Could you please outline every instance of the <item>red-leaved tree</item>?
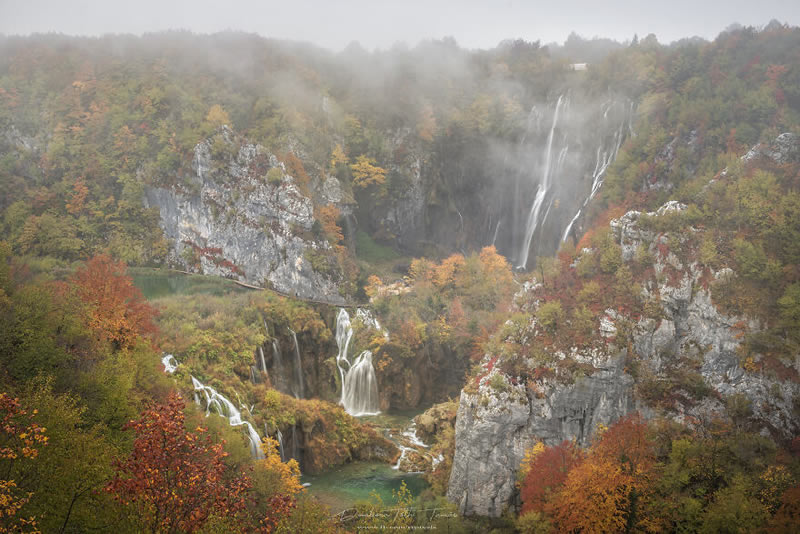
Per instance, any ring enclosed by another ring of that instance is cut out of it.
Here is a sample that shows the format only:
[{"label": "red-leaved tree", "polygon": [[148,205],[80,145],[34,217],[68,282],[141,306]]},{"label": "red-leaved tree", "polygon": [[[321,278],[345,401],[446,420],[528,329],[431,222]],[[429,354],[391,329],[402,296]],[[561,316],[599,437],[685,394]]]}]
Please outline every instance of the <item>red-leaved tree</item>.
[{"label": "red-leaved tree", "polygon": [[89,325],[101,341],[107,341],[113,344],[115,348],[122,349],[130,347],[138,337],[151,337],[155,332],[156,328],[152,320],[156,313],[155,309],[148,304],[140,291],[126,273],[126,265],[122,262],[116,262],[109,255],[101,254],[90,259],[74,273],[70,281],[80,299],[90,307]]},{"label": "red-leaved tree", "polygon": [[172,394],[167,403],[144,411],[139,420],[128,423],[127,428],[136,432],[133,450],[127,459],[115,462],[115,475],[105,489],[124,505],[131,507],[148,532],[197,532],[214,515],[232,517],[244,511],[250,482],[246,476],[228,473],[224,460],[227,455],[220,444],[214,444],[199,426],[196,432],[188,432],[184,426],[184,401],[176,394]]},{"label": "red-leaved tree", "polygon": [[562,486],[572,468],[582,461],[584,454],[580,447],[570,441],[564,441],[559,446],[547,447],[534,458],[521,487],[521,495],[523,503],[522,514],[532,511],[537,512],[543,512],[548,498]]},{"label": "red-leaved tree", "polygon": [[546,511],[553,518],[560,532],[602,533],[621,532],[635,530],[650,531],[659,528],[644,512],[645,504],[651,492],[655,462],[653,443],[647,434],[647,423],[637,412],[622,418],[600,435],[587,454],[586,459],[570,471],[559,491],[552,495],[546,504]]}]

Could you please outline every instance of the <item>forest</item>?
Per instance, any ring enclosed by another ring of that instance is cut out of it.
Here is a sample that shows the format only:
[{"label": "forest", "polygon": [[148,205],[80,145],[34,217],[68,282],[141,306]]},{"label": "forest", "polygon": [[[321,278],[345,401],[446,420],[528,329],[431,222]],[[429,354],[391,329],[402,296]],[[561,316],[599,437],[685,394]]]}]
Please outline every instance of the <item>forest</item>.
[{"label": "forest", "polygon": [[773,22],[762,28],[732,27],[711,41],[695,38],[662,44],[652,35],[623,42],[571,35],[563,45],[509,39],[490,49],[468,50],[448,38],[374,52],[352,44],[339,52],[237,32],[204,35],[181,31],[93,38],[46,34],[0,39],[0,532],[342,532],[425,529],[452,532],[796,532],[800,527],[800,28]]}]

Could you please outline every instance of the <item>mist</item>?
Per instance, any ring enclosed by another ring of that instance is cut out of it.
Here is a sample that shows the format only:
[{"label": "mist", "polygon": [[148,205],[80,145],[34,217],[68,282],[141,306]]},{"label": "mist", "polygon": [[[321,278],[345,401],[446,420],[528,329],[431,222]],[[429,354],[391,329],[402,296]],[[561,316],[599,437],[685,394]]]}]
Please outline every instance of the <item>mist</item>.
[{"label": "mist", "polygon": [[308,42],[337,52],[355,41],[368,49],[388,49],[400,42],[412,47],[424,40],[452,37],[465,49],[492,48],[505,39],[520,38],[531,41],[563,43],[571,32],[588,37],[607,37],[620,42],[653,33],[664,43],[694,36],[710,39],[733,22],[747,26],[762,27],[772,18],[793,25],[800,23],[800,8],[796,2],[769,0],[761,2],[732,1],[694,2],[687,0],[642,3],[631,0],[611,0],[600,3],[584,0],[565,0],[554,7],[548,2],[511,0],[499,2],[484,0],[410,0],[403,2],[348,0],[341,2],[302,0],[291,2],[232,0],[223,4],[209,0],[178,0],[169,2],[145,0],[135,3],[105,0],[29,0],[25,2],[2,0],[0,4],[0,33],[11,35],[54,32],[72,35],[96,36],[108,33],[142,33],[179,29],[202,33],[213,33],[229,30],[251,32],[265,37]]}]

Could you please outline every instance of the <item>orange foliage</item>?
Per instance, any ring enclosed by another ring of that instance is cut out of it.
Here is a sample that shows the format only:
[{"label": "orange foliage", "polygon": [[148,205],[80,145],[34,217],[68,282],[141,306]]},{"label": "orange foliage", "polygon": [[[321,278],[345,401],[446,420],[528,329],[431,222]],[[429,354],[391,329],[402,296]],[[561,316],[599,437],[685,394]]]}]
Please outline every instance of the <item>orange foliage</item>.
[{"label": "orange foliage", "polygon": [[433,273],[433,279],[434,285],[441,288],[454,284],[458,272],[465,264],[465,259],[463,255],[459,254],[454,254],[442,261],[440,265],[435,267]]},{"label": "orange foliage", "polygon": [[294,178],[296,182],[302,191],[305,191],[311,180],[305,169],[301,160],[292,152],[286,152],[279,158],[285,165],[287,173]]},{"label": "orange foliage", "polygon": [[580,464],[569,473],[564,485],[553,500],[549,504],[548,508],[561,532],[601,533],[624,532],[626,524],[626,512],[629,505],[629,496],[630,478],[608,459],[601,457],[595,457]]},{"label": "orange foliage", "polygon": [[560,445],[546,448],[535,455],[527,466],[527,472],[522,484],[521,495],[523,502],[522,514],[532,511],[541,512],[545,510],[545,505],[552,494],[559,490],[572,469],[582,461],[584,455],[582,451],[574,442],[564,441]]},{"label": "orange foliage", "polygon": [[381,280],[378,276],[373,274],[368,277],[367,282],[368,282],[364,289],[366,294],[371,298],[376,296],[379,291],[381,286],[383,285]]},{"label": "orange foliage", "polygon": [[[44,435],[45,428],[31,422],[27,412],[21,408],[18,399],[11,397],[5,393],[0,393],[0,460],[13,461],[20,458],[34,459],[38,454],[37,446],[45,446],[48,438]],[[31,494],[23,495],[17,494],[17,483],[13,480],[0,479],[0,532],[38,532],[35,519],[31,517],[26,518],[18,515],[23,506],[29,501]],[[32,415],[36,414],[35,409]]]},{"label": "orange foliage", "polygon": [[140,337],[151,337],[155,334],[156,328],[152,321],[157,312],[145,300],[140,290],[133,284],[132,280],[126,273],[126,265],[122,262],[116,262],[108,255],[102,254],[92,258],[76,271],[69,281],[80,299],[89,306],[90,312],[89,325],[101,341],[110,342],[118,349],[127,349]]},{"label": "orange foliage", "polygon": [[642,509],[641,503],[649,494],[655,459],[652,441],[646,436],[647,424],[637,412],[621,419],[602,434],[589,451],[586,460],[569,472],[563,486],[546,507],[562,532],[621,532],[631,525],[638,527],[650,527],[648,518],[637,516],[636,511]]},{"label": "orange foliage", "polygon": [[800,532],[800,485],[796,485],[787,489],[784,493],[781,500],[781,505],[777,512],[769,521],[766,531],[770,533],[775,533]]},{"label": "orange foliage", "polygon": [[73,186],[73,192],[66,204],[66,208],[69,213],[73,215],[77,215],[84,209],[86,200],[88,193],[88,189],[86,186],[85,181],[82,177],[77,180]]},{"label": "orange foliage", "polygon": [[317,218],[320,222],[327,239],[334,245],[341,243],[344,238],[341,228],[338,226],[337,221],[340,215],[340,210],[333,204],[317,207]]},{"label": "orange foliage", "polygon": [[418,135],[422,140],[432,142],[437,128],[437,125],[433,110],[430,104],[426,104],[421,111],[417,123],[417,131]]},{"label": "orange foliage", "polygon": [[126,460],[115,462],[115,475],[105,488],[119,502],[135,509],[136,514],[151,532],[195,532],[201,529],[215,512],[225,516],[234,516],[244,511],[246,504],[245,496],[251,481],[245,476],[229,476],[224,459],[227,455],[220,444],[213,444],[209,436],[202,436],[207,431],[199,426],[195,433],[187,432],[184,426],[184,403],[178,394],[172,394],[167,404],[156,406],[143,412],[139,420],[128,423],[125,428],[134,430],[136,434],[131,454]]}]

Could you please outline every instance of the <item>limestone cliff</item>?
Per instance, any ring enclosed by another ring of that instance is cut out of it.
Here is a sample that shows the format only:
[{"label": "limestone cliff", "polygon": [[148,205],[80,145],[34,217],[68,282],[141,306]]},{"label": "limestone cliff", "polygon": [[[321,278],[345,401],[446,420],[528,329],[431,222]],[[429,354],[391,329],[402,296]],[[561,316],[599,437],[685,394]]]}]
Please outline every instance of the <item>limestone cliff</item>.
[{"label": "limestone cliff", "polygon": [[[229,129],[223,127],[214,137],[196,145],[192,163],[193,172],[185,189],[147,188],[145,195],[145,205],[159,209],[162,229],[172,245],[171,261],[186,268],[241,280],[251,284],[269,287],[294,296],[334,303],[345,302],[337,287],[335,262],[329,260],[330,245],[315,229],[313,201],[293,176],[288,175],[284,166],[277,158],[258,145],[240,142]],[[330,183],[327,189],[336,189]],[[316,260],[317,270],[312,264]]]},{"label": "limestone cliff", "polygon": [[[735,396],[745,399],[749,406],[748,423],[761,433],[788,440],[800,431],[796,408],[800,393],[798,358],[781,374],[755,371],[763,355],[751,354],[747,369],[740,352],[745,334],[763,330],[762,318],[726,315],[711,298],[714,286],[738,275],[729,267],[711,268],[694,258],[686,242],[700,230],[691,226],[669,231],[655,231],[652,221],[679,216],[688,206],[671,200],[652,213],[632,211],[610,222],[611,234],[622,267],[634,261],[646,264],[642,271],[650,273],[637,288],[639,301],[648,304],[641,313],[607,308],[597,322],[591,344],[562,348],[545,347],[549,361],[516,356],[518,375],[499,370],[504,354],[487,354],[482,362],[483,373],[462,392],[457,415],[455,453],[447,497],[459,505],[460,513],[496,516],[517,503],[516,472],[526,449],[539,440],[550,446],[568,439],[587,446],[600,424],[607,425],[636,409],[648,417],[663,416],[692,426],[704,420],[729,417],[725,405]],[[520,312],[529,319],[517,335],[520,349],[541,342],[545,329],[538,317],[542,283],[526,283],[517,296]],[[783,134],[769,147],[756,147],[742,159],[747,163],[763,157],[777,164],[796,160],[800,147],[797,136]],[[602,252],[586,247],[569,268],[574,269]]]}]

